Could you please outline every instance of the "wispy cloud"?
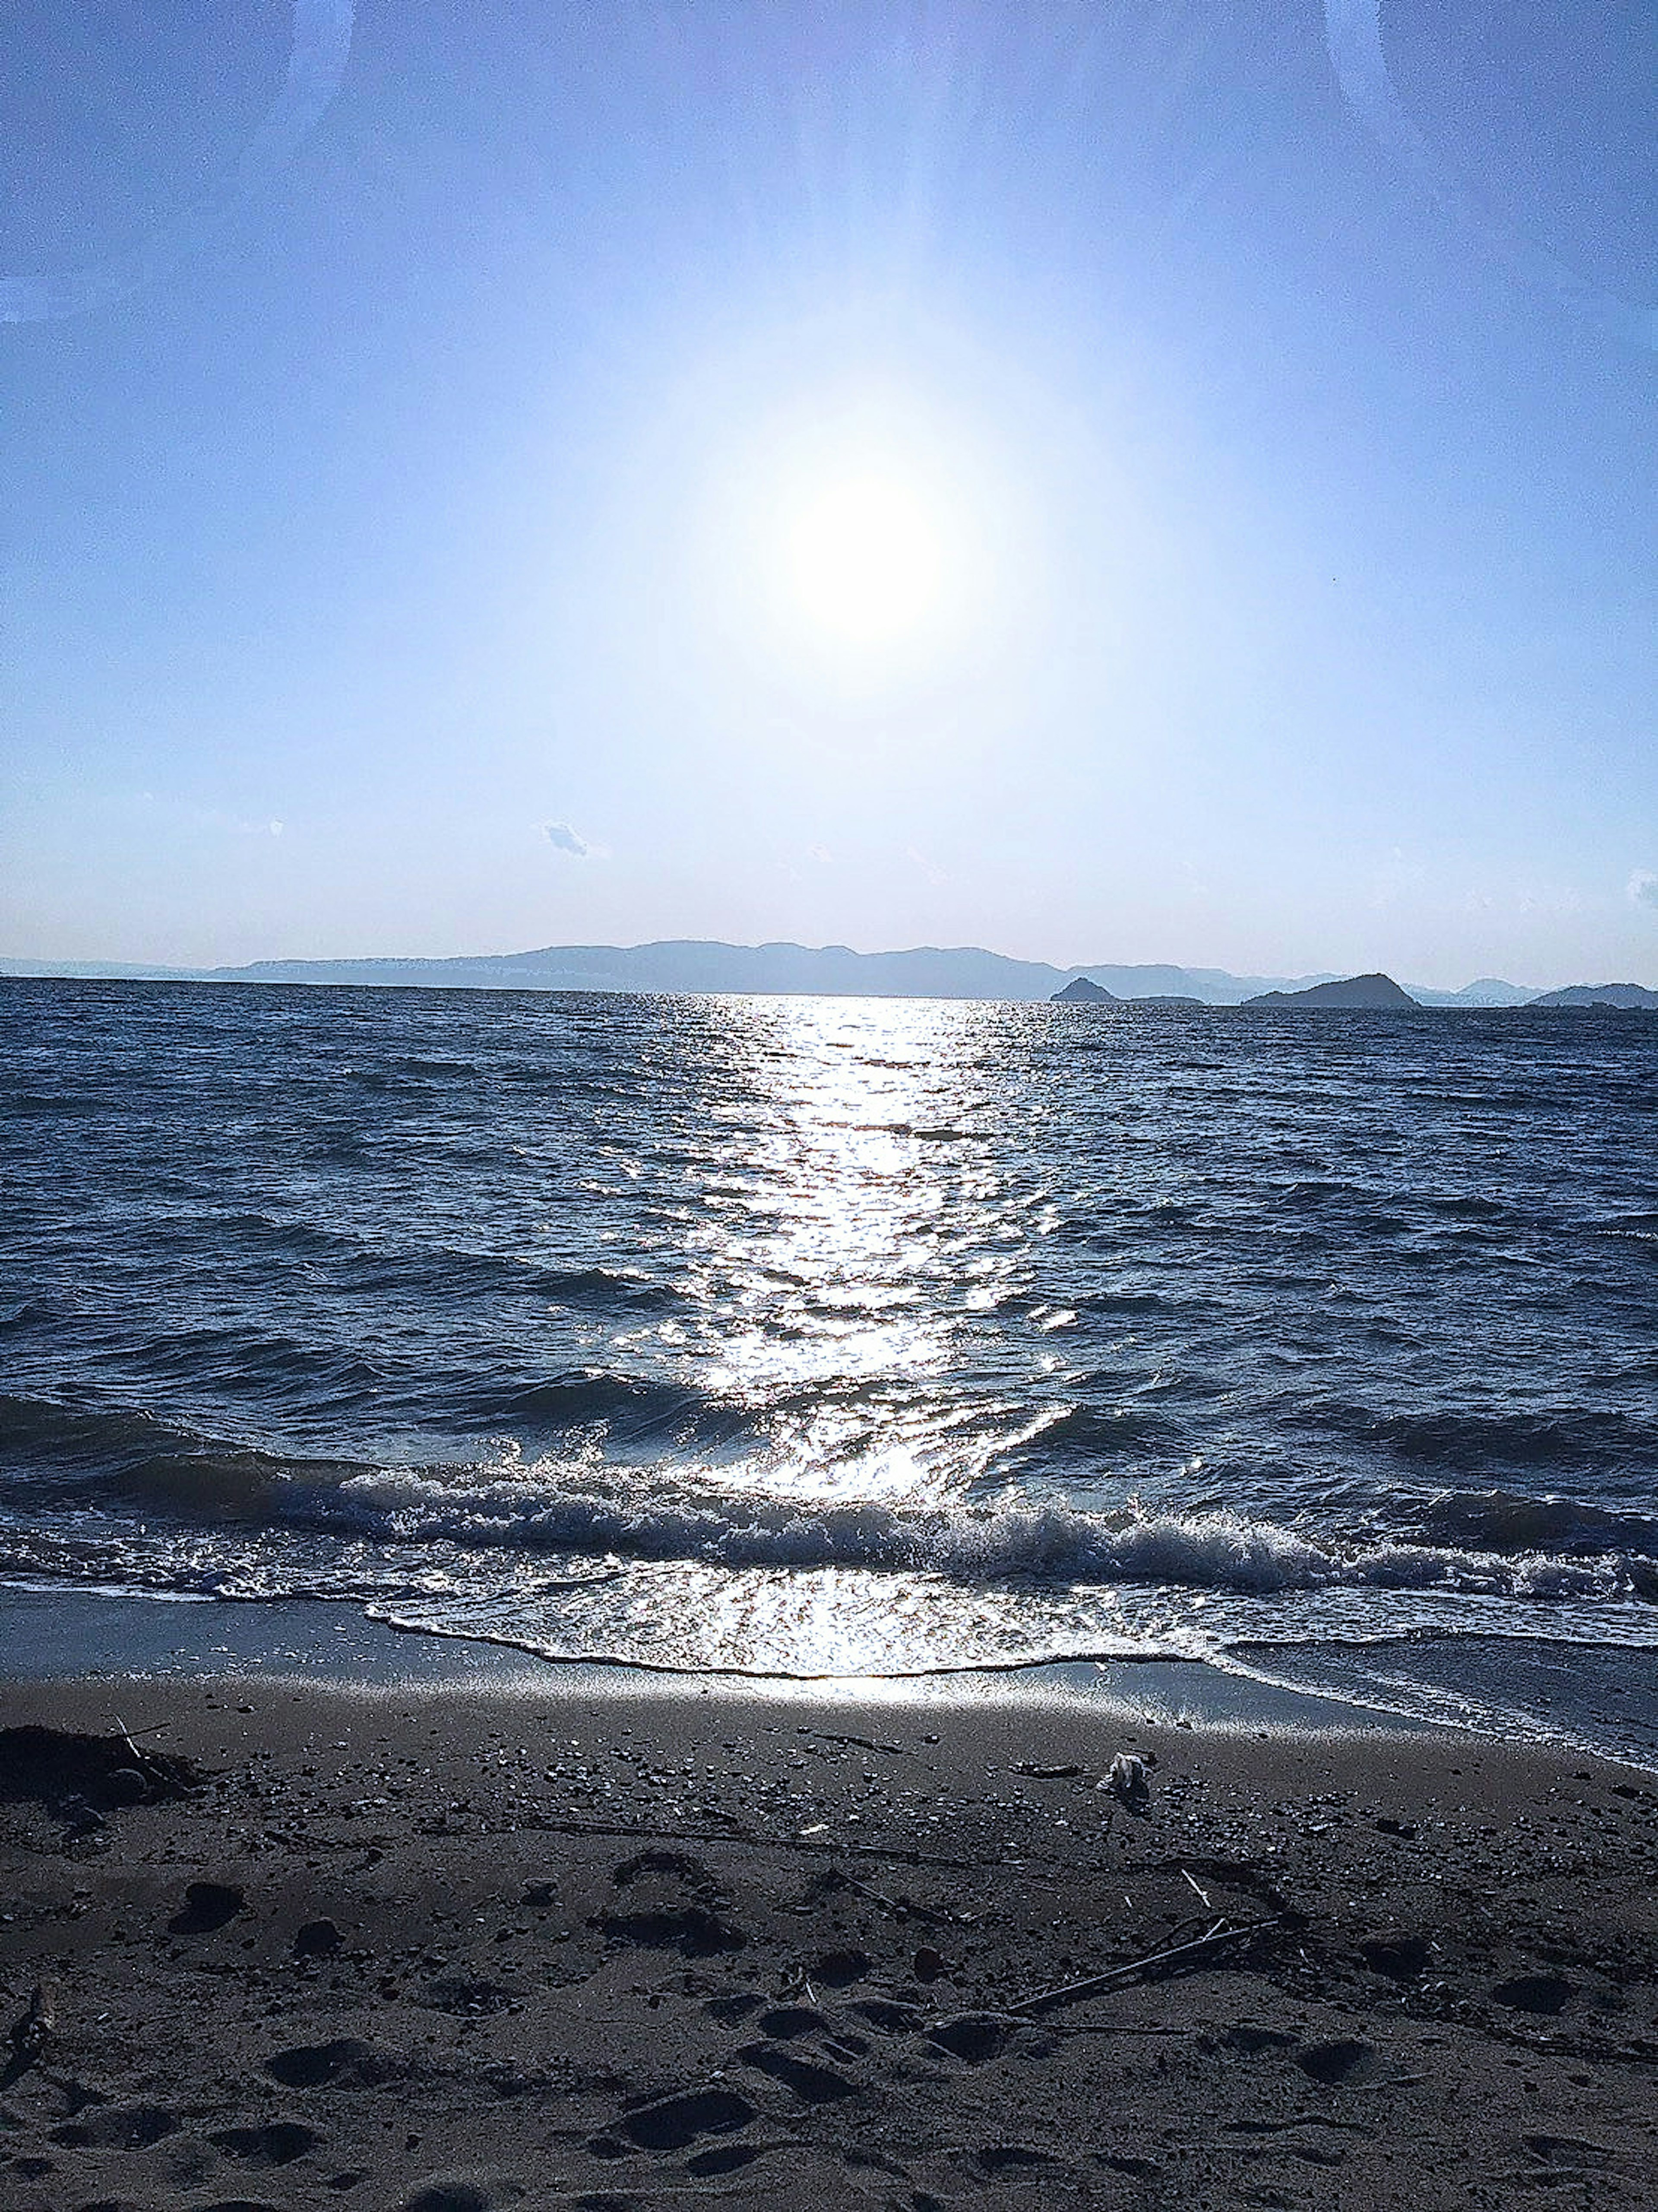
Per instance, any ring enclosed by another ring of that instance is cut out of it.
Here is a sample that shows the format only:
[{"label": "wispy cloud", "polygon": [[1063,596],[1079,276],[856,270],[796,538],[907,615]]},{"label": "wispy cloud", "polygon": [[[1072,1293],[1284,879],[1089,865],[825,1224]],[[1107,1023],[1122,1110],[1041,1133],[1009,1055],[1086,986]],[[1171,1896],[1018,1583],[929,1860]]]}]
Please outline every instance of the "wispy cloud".
[{"label": "wispy cloud", "polygon": [[594,857],[596,848],[574,830],[568,823],[550,822],[543,825],[543,833],[556,849],[579,859]]},{"label": "wispy cloud", "polygon": [[230,836],[277,839],[282,836],[286,825],[282,819],[272,816],[244,814],[229,808],[163,798],[147,789],[138,795],[141,805],[154,810],[162,817],[197,830]]},{"label": "wispy cloud", "polygon": [[1626,888],[1627,896],[1631,902],[1638,907],[1658,909],[1658,874],[1649,870],[1640,869],[1634,872],[1630,878]]}]

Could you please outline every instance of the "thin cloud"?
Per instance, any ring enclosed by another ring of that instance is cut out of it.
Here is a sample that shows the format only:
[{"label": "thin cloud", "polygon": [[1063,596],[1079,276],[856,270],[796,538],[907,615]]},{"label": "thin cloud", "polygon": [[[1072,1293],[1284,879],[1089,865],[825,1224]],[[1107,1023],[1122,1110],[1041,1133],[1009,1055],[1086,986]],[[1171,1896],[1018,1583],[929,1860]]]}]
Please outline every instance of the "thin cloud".
[{"label": "thin cloud", "polygon": [[202,807],[186,804],[175,806],[167,802],[156,802],[151,793],[143,793],[144,802],[150,805],[161,804],[179,820],[201,830],[230,836],[277,839],[283,835],[286,825],[282,819],[275,817],[243,815],[228,809],[213,806]]},{"label": "thin cloud", "polygon": [[580,836],[569,824],[561,822],[550,822],[543,825],[544,835],[555,848],[580,860],[593,856],[595,849],[590,842]]},{"label": "thin cloud", "polygon": [[1649,870],[1637,870],[1631,874],[1626,887],[1627,896],[1631,902],[1638,907],[1658,909],[1658,874]]}]

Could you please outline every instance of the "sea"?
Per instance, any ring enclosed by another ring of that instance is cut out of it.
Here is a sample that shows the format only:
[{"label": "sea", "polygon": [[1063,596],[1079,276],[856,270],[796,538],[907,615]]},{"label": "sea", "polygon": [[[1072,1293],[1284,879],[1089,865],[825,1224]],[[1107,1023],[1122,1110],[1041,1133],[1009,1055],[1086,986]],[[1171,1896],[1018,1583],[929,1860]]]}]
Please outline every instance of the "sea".
[{"label": "sea", "polygon": [[416,1633],[483,1638],[550,1658],[712,1676],[868,1680],[1171,1662],[1345,1698],[1370,1712],[1658,1758],[1658,1027],[1643,1015],[1478,1011],[1371,1013],[847,999],[633,996],[26,980],[0,981],[0,1590],[122,1592],[245,1607],[322,1598]]}]

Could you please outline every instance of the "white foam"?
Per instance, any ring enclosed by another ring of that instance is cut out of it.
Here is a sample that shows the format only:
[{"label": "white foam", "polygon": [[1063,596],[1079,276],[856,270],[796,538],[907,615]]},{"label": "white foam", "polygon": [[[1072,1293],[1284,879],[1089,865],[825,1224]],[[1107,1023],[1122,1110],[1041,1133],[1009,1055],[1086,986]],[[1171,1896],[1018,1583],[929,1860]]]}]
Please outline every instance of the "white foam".
[{"label": "white foam", "polygon": [[399,1468],[367,1472],[291,1500],[298,1518],[382,1539],[513,1546],[719,1565],[732,1569],[842,1567],[936,1575],[969,1583],[1035,1580],[1047,1583],[1175,1585],[1253,1595],[1344,1588],[1453,1591],[1532,1601],[1626,1601],[1636,1594],[1629,1566],[1616,1553],[1568,1559],[1539,1552],[1505,1554],[1394,1540],[1345,1545],[1223,1510],[1181,1514],[1132,1504],[1114,1512],[1090,1514],[1054,1499],[996,1504],[899,1504],[865,1498],[806,1501],[648,1472],[539,1462],[515,1469]]}]

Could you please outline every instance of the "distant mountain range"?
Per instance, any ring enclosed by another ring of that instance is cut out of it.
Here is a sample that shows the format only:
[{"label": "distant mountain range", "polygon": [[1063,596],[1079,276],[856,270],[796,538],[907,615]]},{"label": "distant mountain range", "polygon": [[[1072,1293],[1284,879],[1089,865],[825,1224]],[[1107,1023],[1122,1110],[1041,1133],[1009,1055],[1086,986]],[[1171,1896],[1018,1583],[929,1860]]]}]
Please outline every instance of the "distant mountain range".
[{"label": "distant mountain range", "polygon": [[635,947],[570,945],[512,954],[427,958],[264,961],[237,968],[172,970],[106,963],[56,963],[0,961],[0,973],[228,982],[647,993],[865,995],[1025,1001],[1045,999],[1071,978],[1085,974],[1117,998],[1182,995],[1215,1005],[1236,1004],[1266,989],[1297,988],[1327,977],[1260,977],[1159,964],[1065,967],[1017,960],[977,948],[932,948],[865,954],[841,946],[807,947],[785,942],[749,946],[695,940],[656,942]]},{"label": "distant mountain range", "polygon": [[1480,978],[1455,992],[1446,992],[1414,985],[1407,987],[1411,996],[1423,1006],[1491,1007],[1514,1006],[1530,1003],[1539,995],[1534,989],[1515,985],[1498,978]]},{"label": "distant mountain range", "polygon": [[[1228,1006],[1276,994],[1284,998],[1363,981],[1322,973],[1297,977],[1241,975],[1220,969],[1161,964],[1083,963],[1067,968],[1014,959],[978,948],[934,948],[864,954],[843,946],[808,947],[785,942],[745,947],[712,941],[677,940],[631,946],[566,945],[509,954],[440,957],[264,961],[240,967],[172,969],[121,963],[53,963],[0,958],[0,975],[173,981],[642,993],[860,995],[1025,1001],[1048,999],[1083,979],[1112,999],[1181,1000]],[[1577,986],[1541,995],[1498,979],[1484,978],[1455,993],[1412,987],[1391,1002],[1447,1006],[1600,1005],[1658,1008],[1658,994],[1635,984]]]}]

